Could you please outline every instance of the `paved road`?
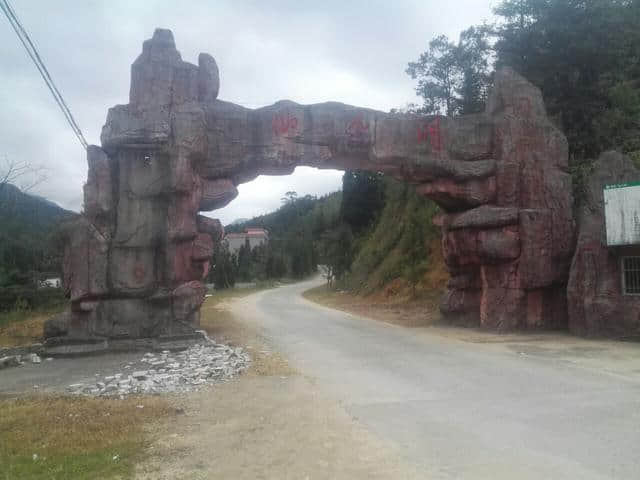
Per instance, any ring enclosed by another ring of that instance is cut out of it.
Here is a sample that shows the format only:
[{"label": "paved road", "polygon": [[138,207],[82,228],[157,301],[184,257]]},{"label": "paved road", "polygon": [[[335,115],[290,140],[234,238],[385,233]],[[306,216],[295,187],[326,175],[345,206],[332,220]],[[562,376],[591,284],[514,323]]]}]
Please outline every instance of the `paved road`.
[{"label": "paved road", "polygon": [[[318,306],[303,299],[299,294],[315,284],[317,280],[258,293],[233,307],[237,314],[258,319],[268,337],[287,355],[294,366],[338,398],[347,411],[368,429],[398,447],[409,461],[425,472],[425,479],[638,479],[640,475],[640,351],[636,369],[627,374],[613,374],[605,368],[586,368],[557,355],[536,354],[534,345],[524,352],[500,346],[465,342],[430,333],[429,329],[409,329],[370,320]],[[589,354],[592,343],[585,343],[584,354]]]}]

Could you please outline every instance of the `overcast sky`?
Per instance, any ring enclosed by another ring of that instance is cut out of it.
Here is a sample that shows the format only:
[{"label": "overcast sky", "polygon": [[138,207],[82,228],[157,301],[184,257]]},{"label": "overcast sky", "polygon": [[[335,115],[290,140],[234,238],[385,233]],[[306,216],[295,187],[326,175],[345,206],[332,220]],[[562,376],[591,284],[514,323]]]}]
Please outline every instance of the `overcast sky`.
[{"label": "overcast sky", "polygon": [[[171,28],[183,59],[196,64],[199,51],[214,55],[220,68],[221,86],[219,98],[255,108],[286,98],[303,104],[332,100],[386,111],[415,100],[414,83],[404,71],[408,62],[417,58],[433,36],[443,33],[455,39],[463,28],[491,19],[491,7],[496,0],[412,0],[236,1],[64,0],[9,0],[30,35],[89,143],[99,144],[99,135],[109,107],[128,102],[130,65],[140,52],[142,43],[156,27]],[[0,21],[0,157],[46,165],[49,178],[33,190],[66,208],[78,211],[82,204],[82,186],[87,176],[84,152],[4,16]],[[227,223],[239,217],[251,217],[277,208],[285,191],[319,195],[340,189],[342,173],[301,167],[291,177],[262,177],[239,187],[240,194],[230,205],[212,215]]]}]

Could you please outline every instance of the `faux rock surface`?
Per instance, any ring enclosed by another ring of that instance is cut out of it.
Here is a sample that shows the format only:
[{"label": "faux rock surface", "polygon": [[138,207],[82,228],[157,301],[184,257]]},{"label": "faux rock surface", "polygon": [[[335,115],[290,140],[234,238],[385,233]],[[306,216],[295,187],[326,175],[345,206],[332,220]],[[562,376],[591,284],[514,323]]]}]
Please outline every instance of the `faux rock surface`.
[{"label": "faux rock surface", "polygon": [[640,256],[640,250],[636,247],[607,248],[604,221],[604,205],[603,190],[606,185],[636,182],[640,181],[640,172],[628,157],[615,152],[606,152],[599,158],[589,179],[585,191],[585,199],[578,216],[579,230],[577,245],[573,258],[568,286],[569,324],[570,331],[579,335],[640,338],[640,298],[636,295],[624,295],[622,291],[621,257],[627,255]]},{"label": "faux rock surface", "polygon": [[132,370],[133,363],[126,365],[122,371],[99,377],[92,383],[80,383],[68,385],[67,393],[94,396],[108,396],[123,397],[133,394],[151,394],[184,393],[195,391],[205,385],[228,380],[245,371],[250,363],[250,357],[239,348],[235,348],[211,342],[193,346],[181,352],[172,352],[165,350],[160,353],[147,353],[142,356],[136,367],[144,366],[144,370]]},{"label": "faux rock surface", "polygon": [[158,337],[196,329],[204,291],[199,286],[209,270],[208,256],[222,235],[222,227],[197,213],[223,207],[237,195],[237,185],[263,174],[289,174],[297,166],[380,171],[416,185],[416,190],[442,206],[443,251],[452,279],[441,308],[447,317],[458,322],[501,329],[538,328],[566,324],[566,305],[562,304],[574,239],[566,139],[547,118],[540,91],[509,68],[496,71],[493,91],[485,113],[456,117],[390,114],[333,102],[305,106],[288,101],[253,110],[218,99],[220,77],[215,59],[203,53],[196,65],[183,61],[169,30],[158,30],[143,44],[143,51],[132,66],[129,104],[110,108],[101,136],[102,146],[88,149],[89,176],[85,190],[85,216],[70,236],[64,264],[64,279],[72,300],[66,332],[53,324],[47,331],[70,339]]}]

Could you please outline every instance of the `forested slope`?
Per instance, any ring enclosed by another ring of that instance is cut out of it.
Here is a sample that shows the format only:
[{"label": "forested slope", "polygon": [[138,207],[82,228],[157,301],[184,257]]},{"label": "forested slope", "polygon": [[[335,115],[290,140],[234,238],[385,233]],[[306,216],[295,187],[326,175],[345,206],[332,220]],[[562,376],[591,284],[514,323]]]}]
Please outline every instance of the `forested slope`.
[{"label": "forested slope", "polygon": [[31,283],[34,275],[38,272],[60,273],[62,252],[61,246],[54,241],[55,231],[61,221],[71,218],[76,214],[61,207],[41,197],[25,193],[11,184],[5,184],[0,189],[0,287],[5,287],[10,285]]},{"label": "forested slope", "polygon": [[356,240],[355,245],[354,257],[349,270],[344,279],[344,285],[347,289],[364,295],[382,293],[386,296],[407,296],[414,297],[426,292],[441,291],[447,279],[440,247],[440,230],[431,222],[439,209],[433,202],[417,195],[411,186],[385,177],[382,182],[384,190],[384,205],[379,216],[366,233]]},{"label": "forested slope", "polygon": [[318,263],[329,268],[329,280],[333,287],[364,295],[380,294],[386,296],[415,298],[426,292],[438,292],[443,288],[447,278],[441,254],[439,229],[431,222],[438,209],[434,203],[417,195],[411,186],[376,173],[346,171],[343,177],[343,190],[320,198],[309,196],[299,197],[293,192],[288,192],[281,207],[274,212],[227,226],[226,232],[240,232],[249,227],[260,227],[269,230],[269,241],[267,245],[253,249],[243,248],[235,255],[223,250],[219,251],[213,261],[212,281],[219,287],[230,286],[236,281],[253,281],[286,276],[300,278],[315,271]]}]

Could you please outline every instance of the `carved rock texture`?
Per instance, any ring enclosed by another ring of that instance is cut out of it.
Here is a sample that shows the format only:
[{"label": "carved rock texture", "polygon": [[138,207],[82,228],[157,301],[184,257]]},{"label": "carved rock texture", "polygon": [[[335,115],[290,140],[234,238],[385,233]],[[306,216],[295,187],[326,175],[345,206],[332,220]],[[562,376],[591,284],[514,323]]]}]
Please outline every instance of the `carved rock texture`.
[{"label": "carved rock texture", "polygon": [[444,255],[452,277],[441,308],[447,317],[462,323],[502,329],[559,326],[566,322],[564,293],[573,246],[571,182],[567,170],[567,140],[547,119],[540,91],[508,68],[496,72],[494,89],[485,113],[453,118],[390,114],[333,102],[304,106],[286,100],[255,111],[217,99],[220,73],[213,57],[201,53],[197,66],[183,61],[169,30],[157,30],[132,65],[129,103],[110,108],[101,136],[102,147],[88,148],[89,175],[85,191],[85,216],[71,236],[65,264],[65,281],[71,293],[72,315],[67,333],[69,337],[141,337],[184,332],[198,323],[198,310],[204,296],[201,281],[209,269],[208,258],[223,232],[220,224],[197,213],[223,207],[237,195],[236,186],[261,174],[289,174],[297,166],[381,171],[416,185],[417,191],[441,205]]},{"label": "carved rock texture", "polygon": [[622,291],[621,257],[628,255],[639,256],[640,252],[637,246],[607,248],[606,241],[603,189],[605,185],[635,182],[640,181],[640,171],[636,169],[629,158],[616,152],[605,152],[598,160],[588,181],[583,204],[578,214],[579,233],[568,285],[569,327],[571,332],[582,335],[622,337],[640,337],[640,298],[636,295],[624,295]]}]

